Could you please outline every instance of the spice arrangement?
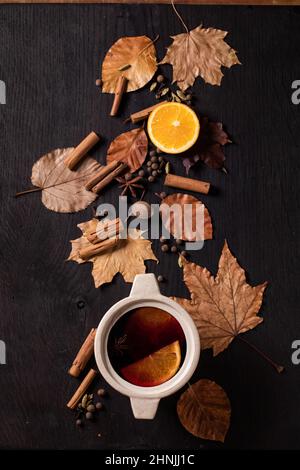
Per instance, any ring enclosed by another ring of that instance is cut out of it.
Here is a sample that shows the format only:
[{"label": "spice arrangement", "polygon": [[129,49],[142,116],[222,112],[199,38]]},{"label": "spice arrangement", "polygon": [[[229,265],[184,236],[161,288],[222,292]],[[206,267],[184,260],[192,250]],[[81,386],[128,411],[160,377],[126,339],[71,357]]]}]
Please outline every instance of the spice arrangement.
[{"label": "spice arrangement", "polygon": [[[138,126],[115,137],[108,147],[105,163],[101,164],[88,155],[91,149],[102,144],[101,137],[92,130],[76,147],[55,149],[39,158],[33,166],[31,180],[34,188],[19,192],[16,197],[40,191],[43,205],[51,211],[66,213],[83,210],[105,193],[105,189],[111,185],[122,195],[138,201],[130,207],[131,214],[151,218],[151,208],[143,199],[146,192],[151,192],[151,184],[159,181],[170,194],[163,191],[156,193],[160,200],[160,213],[164,226],[174,239],[160,238],[161,252],[177,254],[179,267],[183,269],[183,279],[191,295],[191,299],[173,298],[190,314],[198,329],[203,349],[212,348],[214,356],[222,352],[236,338],[249,345],[263,356],[279,373],[284,369],[239,335],[256,327],[263,321],[258,315],[267,283],[252,288],[246,281],[245,273],[225,243],[219,262],[219,268],[216,278],[205,268],[188,261],[185,242],[213,240],[213,225],[208,207],[197,197],[201,194],[210,195],[210,182],[187,176],[191,167],[202,162],[210,168],[225,171],[224,145],[232,143],[220,122],[211,122],[207,117],[199,116],[192,107],[195,97],[191,88],[198,76],[208,84],[220,86],[223,75],[221,68],[240,64],[236,53],[224,40],[228,32],[212,28],[197,27],[190,32],[171,0],[172,6],[186,32],[172,36],[173,42],[168,48],[165,56],[158,64],[155,45],[158,36],[153,40],[146,36],[121,37],[111,46],[102,63],[101,76],[95,83],[102,91],[113,95],[110,115],[114,118],[118,115],[124,93],[131,93],[149,84],[149,90],[157,101],[151,106],[131,114],[126,121]],[[134,312],[112,331],[108,349],[112,363],[123,378],[132,384],[149,387],[161,384],[173,377],[180,368],[185,354],[185,344],[178,327],[166,312]],[[152,242],[144,238],[141,229],[128,229],[127,238],[119,237],[124,228],[119,217],[101,222],[95,217],[78,225],[83,235],[71,242],[71,251],[68,260],[80,264],[88,262],[92,264],[92,274],[96,288],[111,282],[117,273],[121,273],[125,282],[133,282],[135,275],[145,273],[145,260],[158,261],[152,250]],[[194,435],[204,439],[224,441],[230,423],[231,405],[225,392],[217,383],[203,379],[190,386],[181,396],[177,405],[178,417],[183,426]],[[81,426],[85,419],[92,420],[96,412],[104,409],[101,399],[106,393],[99,388],[96,400],[90,389],[98,373],[92,366],[88,371],[66,406],[76,412],[76,425]],[[168,215],[167,208],[174,204],[182,208],[188,204],[192,209],[191,216],[194,223],[198,208],[204,211],[204,232],[192,232],[186,227],[179,234],[172,215]],[[92,329],[79,350],[69,370],[70,377],[78,377],[84,373],[93,355],[94,340],[96,331]],[[186,172],[186,177],[175,174],[168,159],[170,155],[181,160]],[[172,64],[174,82],[170,85],[157,67],[164,64]],[[195,195],[175,191],[192,191]],[[165,282],[161,274],[157,281]],[[157,342],[149,344],[150,339]]]}]

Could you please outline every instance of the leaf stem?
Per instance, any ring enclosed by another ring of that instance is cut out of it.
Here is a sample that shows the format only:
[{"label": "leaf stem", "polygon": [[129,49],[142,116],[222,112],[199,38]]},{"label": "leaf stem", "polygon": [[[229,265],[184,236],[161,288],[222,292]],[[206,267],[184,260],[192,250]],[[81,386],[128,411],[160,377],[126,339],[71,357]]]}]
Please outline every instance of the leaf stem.
[{"label": "leaf stem", "polygon": [[263,352],[247,340],[239,335],[235,337],[249,346],[249,347],[255,351],[271,365],[278,373],[282,373],[285,369],[284,366],[280,365],[276,363],[268,356]]},{"label": "leaf stem", "polygon": [[184,21],[179,13],[176,8],[174,4],[174,0],[171,0],[172,7],[175,13],[184,27],[187,33],[188,35],[189,33],[189,31]]},{"label": "leaf stem", "polygon": [[154,40],[153,40],[142,49],[138,54],[138,56],[142,55],[143,51],[144,52],[159,39],[159,33],[155,38]]},{"label": "leaf stem", "polygon": [[41,191],[45,188],[37,187],[39,188],[33,188],[23,191],[19,192],[15,194],[15,197],[17,197],[27,194],[35,192]]}]

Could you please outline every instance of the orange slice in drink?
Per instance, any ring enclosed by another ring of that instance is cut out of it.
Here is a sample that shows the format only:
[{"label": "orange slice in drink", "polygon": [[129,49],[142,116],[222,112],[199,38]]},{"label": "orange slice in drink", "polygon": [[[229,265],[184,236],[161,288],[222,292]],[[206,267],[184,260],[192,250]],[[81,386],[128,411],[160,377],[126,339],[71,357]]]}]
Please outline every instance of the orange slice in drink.
[{"label": "orange slice in drink", "polygon": [[169,102],[155,108],[151,113],[148,119],[147,129],[151,142],[162,151],[171,154],[178,154],[184,152],[194,145],[198,138],[200,130],[200,125],[199,120],[196,114],[191,108],[184,104],[173,102]]},{"label": "orange slice in drink", "polygon": [[167,381],[173,377],[179,369],[181,360],[181,353],[179,341],[176,341],[166,346],[144,358],[121,369],[121,374],[124,379],[133,384],[144,387],[151,387],[159,385]]}]

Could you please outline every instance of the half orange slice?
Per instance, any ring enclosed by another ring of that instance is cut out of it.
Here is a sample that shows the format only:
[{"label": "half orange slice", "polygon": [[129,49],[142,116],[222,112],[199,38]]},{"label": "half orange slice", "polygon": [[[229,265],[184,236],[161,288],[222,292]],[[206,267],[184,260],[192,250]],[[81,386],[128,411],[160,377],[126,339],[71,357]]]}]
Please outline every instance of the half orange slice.
[{"label": "half orange slice", "polygon": [[191,108],[184,104],[173,102],[169,102],[155,108],[151,113],[148,119],[147,129],[151,142],[162,151],[171,154],[179,154],[189,149],[194,145],[198,138],[200,130],[200,125],[199,120],[196,114]]},{"label": "half orange slice", "polygon": [[151,387],[159,385],[167,381],[173,377],[179,369],[181,361],[181,353],[179,341],[175,341],[148,356],[121,369],[121,374],[124,379],[133,384],[144,387]]}]

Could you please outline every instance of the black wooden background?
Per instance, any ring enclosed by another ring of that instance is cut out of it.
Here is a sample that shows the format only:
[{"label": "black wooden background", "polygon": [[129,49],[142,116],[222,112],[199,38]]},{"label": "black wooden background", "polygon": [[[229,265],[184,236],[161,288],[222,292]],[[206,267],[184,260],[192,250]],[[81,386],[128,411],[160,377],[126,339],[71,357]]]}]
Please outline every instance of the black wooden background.
[{"label": "black wooden background", "polygon": [[[226,148],[228,175],[201,167],[190,174],[215,184],[218,194],[201,197],[213,216],[215,238],[206,243],[203,250],[192,255],[192,259],[206,266],[215,273],[224,238],[247,271],[252,284],[269,281],[262,312],[265,322],[244,337],[286,366],[286,373],[279,375],[253,351],[237,340],[224,352],[214,359],[210,351],[203,352],[194,380],[205,377],[215,380],[225,389],[232,403],[232,423],[224,445],[202,441],[187,433],[176,416],[176,403],[179,393],[161,401],[156,419],[149,422],[134,420],[128,399],[110,389],[105,411],[94,424],[88,423],[82,431],[75,428],[73,414],[65,407],[78,382],[67,375],[67,370],[79,346],[92,326],[96,326],[107,309],[130,292],[130,287],[118,275],[112,284],[95,290],[89,266],[66,262],[70,248],[69,240],[80,236],[76,224],[89,219],[93,208],[77,214],[65,215],[48,211],[42,204],[38,193],[15,199],[14,192],[30,187],[31,167],[37,158],[53,148],[76,145],[92,128],[105,136],[105,141],[93,155],[103,162],[107,145],[112,138],[130,127],[122,124],[125,116],[151,103],[153,99],[146,89],[126,97],[120,118],[114,119],[108,117],[113,96],[101,94],[94,84],[99,73],[101,61],[110,45],[121,36],[146,34],[153,38],[159,33],[158,56],[162,58],[170,36],[183,31],[170,6],[107,5],[13,6],[0,6],[0,77],[7,85],[7,105],[1,105],[1,164],[0,245],[1,279],[0,338],[7,344],[7,365],[0,365],[0,448],[101,449],[300,448],[300,415],[299,402],[300,368],[291,364],[291,342],[300,336],[299,287],[299,186],[300,108],[291,103],[291,83],[300,77],[300,8],[222,7],[179,6],[180,10],[191,28],[201,23],[230,31],[228,42],[236,49],[243,65],[226,70],[221,87],[213,87],[196,80],[197,107],[201,113],[224,123],[234,143]],[[175,255],[161,255],[156,241],[153,248],[161,263],[148,263],[148,270],[166,276],[167,281],[161,288],[166,295],[188,296]],[[108,190],[103,199],[116,202],[118,190],[114,187]],[[178,173],[184,174],[180,161],[173,158],[172,162]],[[163,73],[170,74],[170,66],[164,66]],[[152,189],[162,190],[161,182]]]}]

